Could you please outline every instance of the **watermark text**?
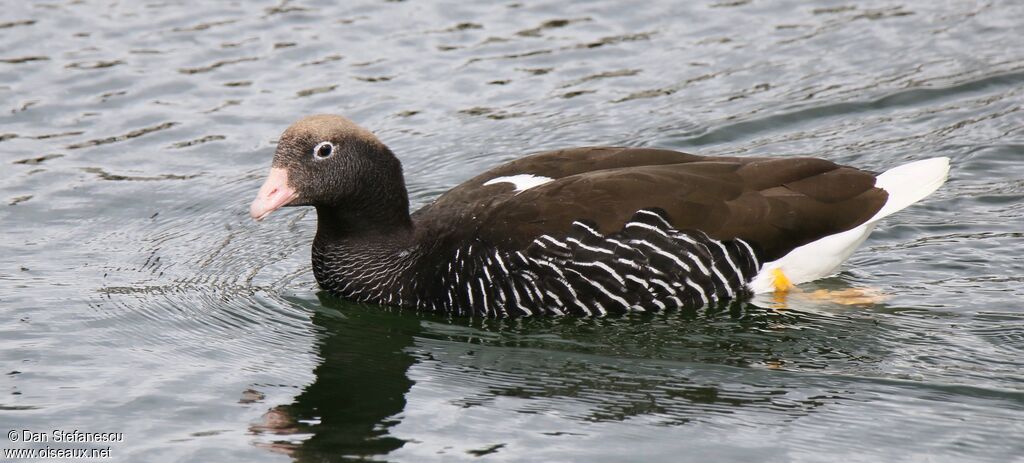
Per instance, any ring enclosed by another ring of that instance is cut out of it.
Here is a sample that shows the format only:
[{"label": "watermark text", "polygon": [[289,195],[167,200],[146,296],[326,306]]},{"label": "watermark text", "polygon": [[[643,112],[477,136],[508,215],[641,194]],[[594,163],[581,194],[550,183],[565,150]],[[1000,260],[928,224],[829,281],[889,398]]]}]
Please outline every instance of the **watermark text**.
[{"label": "watermark text", "polygon": [[[3,459],[111,459],[111,446],[105,444],[125,442],[124,432],[94,432],[75,429],[71,430],[59,429],[44,431],[38,431],[26,429],[13,429],[8,431],[6,435],[8,442],[17,445],[24,445],[20,448],[3,448]],[[63,446],[50,444],[83,444],[87,446]]]}]

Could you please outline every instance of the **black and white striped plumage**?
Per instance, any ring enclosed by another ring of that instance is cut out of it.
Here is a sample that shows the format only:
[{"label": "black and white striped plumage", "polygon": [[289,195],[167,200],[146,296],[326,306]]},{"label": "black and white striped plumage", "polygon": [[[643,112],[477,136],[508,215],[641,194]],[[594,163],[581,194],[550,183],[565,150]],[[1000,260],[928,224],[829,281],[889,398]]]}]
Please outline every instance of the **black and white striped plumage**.
[{"label": "black and white striped plumage", "polygon": [[281,206],[312,205],[318,209],[318,230],[313,245],[313,271],[321,286],[332,293],[355,300],[434,311],[483,316],[597,315],[701,306],[812,279],[831,273],[865,237],[881,218],[929,194],[945,180],[949,162],[941,158],[901,166],[880,176],[813,158],[709,158],[664,150],[617,148],[584,148],[532,155],[492,169],[456,187],[411,215],[400,164],[391,152],[370,133],[339,116],[311,116],[290,127],[281,138],[270,175],[250,209],[257,220]]},{"label": "black and white striped plumage", "polygon": [[[699,231],[681,231],[673,228],[659,210],[639,210],[621,231],[605,236],[583,221],[575,221],[569,234],[558,238],[543,234],[522,251],[503,250],[477,240],[456,248],[452,255],[433,268],[414,268],[409,259],[396,261],[386,268],[369,262],[352,261],[352,267],[330,264],[341,257],[314,249],[314,268],[317,278],[326,289],[344,297],[434,311],[493,316],[552,314],[595,315],[697,307],[750,294],[746,284],[754,277],[760,265],[752,247],[741,239],[723,242],[711,238]],[[411,281],[408,287],[394,282]]]}]

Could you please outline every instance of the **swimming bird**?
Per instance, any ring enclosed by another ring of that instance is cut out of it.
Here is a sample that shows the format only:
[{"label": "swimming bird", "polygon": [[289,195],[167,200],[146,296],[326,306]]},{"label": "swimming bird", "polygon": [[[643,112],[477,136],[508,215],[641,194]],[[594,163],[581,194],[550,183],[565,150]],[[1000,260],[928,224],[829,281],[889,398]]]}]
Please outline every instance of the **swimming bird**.
[{"label": "swimming bird", "polygon": [[784,291],[795,285],[833,274],[874,229],[879,220],[926,197],[945,182],[949,168],[948,158],[932,158],[901,165],[878,175],[821,159],[805,157],[708,157],[661,149],[610,147],[573,148],[530,155],[496,167],[465,181],[412,214],[400,160],[374,134],[340,115],[312,115],[292,124],[280,137],[269,174],[250,207],[250,215],[258,221],[282,206],[313,206],[317,212],[317,229],[312,245],[312,269],[319,286],[334,295],[353,300],[422,310],[481,316],[590,315],[700,307],[763,292]]}]

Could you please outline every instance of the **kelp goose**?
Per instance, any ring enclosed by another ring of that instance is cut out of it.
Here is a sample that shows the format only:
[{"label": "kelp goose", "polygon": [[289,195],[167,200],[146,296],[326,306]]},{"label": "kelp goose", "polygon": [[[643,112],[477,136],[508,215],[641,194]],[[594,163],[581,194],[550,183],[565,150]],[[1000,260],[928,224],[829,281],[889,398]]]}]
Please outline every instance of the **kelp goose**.
[{"label": "kelp goose", "polygon": [[697,307],[763,292],[784,291],[794,285],[830,275],[862,243],[881,219],[929,195],[947,180],[948,158],[933,158],[902,165],[878,175],[816,158],[706,157],[662,149],[599,147],[576,148],[531,155],[493,168],[453,188],[411,215],[400,161],[377,137],[344,117],[316,114],[294,123],[280,138],[269,175],[249,210],[257,221],[283,206],[314,206],[317,212],[317,231],[312,246],[312,267],[319,285],[336,296],[370,303],[478,316],[591,315]]}]

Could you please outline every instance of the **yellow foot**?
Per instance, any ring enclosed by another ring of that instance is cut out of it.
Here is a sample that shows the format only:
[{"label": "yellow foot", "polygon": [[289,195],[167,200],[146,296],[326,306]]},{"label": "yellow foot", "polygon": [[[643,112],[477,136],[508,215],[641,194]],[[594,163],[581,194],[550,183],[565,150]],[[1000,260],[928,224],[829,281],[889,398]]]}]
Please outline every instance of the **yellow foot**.
[{"label": "yellow foot", "polygon": [[890,298],[878,290],[870,288],[849,288],[837,290],[821,289],[809,292],[805,292],[793,284],[781,269],[774,269],[772,273],[775,290],[772,294],[773,309],[787,309],[787,300],[794,302],[801,300],[809,300],[821,302],[829,302],[841,305],[869,305],[881,303]]},{"label": "yellow foot", "polygon": [[830,290],[820,289],[805,294],[806,297],[813,300],[830,302],[843,305],[868,305],[877,304],[883,302],[889,298],[888,296],[875,289],[869,288],[848,288],[840,290]]},{"label": "yellow foot", "polygon": [[772,269],[773,283],[776,293],[782,292],[786,292],[795,287],[794,286],[788,277],[784,273],[780,268],[777,268],[773,270]]},{"label": "yellow foot", "polygon": [[800,291],[795,287],[781,269],[776,268],[772,271],[774,290],[772,300],[776,308],[785,309],[786,305],[787,296],[790,290]]}]

